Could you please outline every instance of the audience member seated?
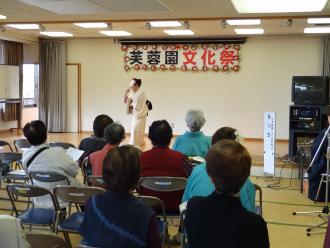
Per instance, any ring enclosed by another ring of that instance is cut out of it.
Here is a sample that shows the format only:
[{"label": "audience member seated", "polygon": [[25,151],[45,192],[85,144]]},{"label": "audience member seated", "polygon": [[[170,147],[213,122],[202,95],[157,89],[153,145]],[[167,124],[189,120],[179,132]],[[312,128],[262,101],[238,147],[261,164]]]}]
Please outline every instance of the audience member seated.
[{"label": "audience member seated", "polygon": [[[142,153],[140,157],[141,165],[141,177],[165,176],[176,177],[187,177],[188,175],[189,165],[185,156],[181,153],[173,150],[168,147],[172,137],[172,129],[166,120],[160,120],[152,123],[149,129],[149,134],[148,136],[151,141],[153,148],[150,150]],[[183,192],[175,192],[171,193],[163,192],[156,192],[146,189],[141,189],[141,194],[146,195],[155,196],[163,200],[167,211],[177,212],[179,204],[180,204]]]},{"label": "audience member seated", "polygon": [[211,146],[211,141],[210,137],[204,135],[203,131],[200,131],[204,124],[206,120],[205,120],[203,112],[200,110],[189,110],[185,118],[189,131],[187,131],[176,139],[172,149],[181,152],[188,156],[199,156],[205,158],[208,151]]},{"label": "audience member seated", "polygon": [[109,124],[113,123],[113,120],[107,115],[101,114],[103,115],[98,115],[95,119],[93,123],[93,129],[94,133],[91,137],[85,138],[81,141],[79,147],[77,148],[84,151],[84,154],[80,157],[80,162],[82,162],[84,158],[88,157],[93,152],[101,150],[106,144],[107,143],[104,137],[104,130]]},{"label": "audience member seated", "polygon": [[[62,174],[67,177],[72,185],[80,186],[80,183],[74,178],[78,175],[79,167],[62,147],[50,147],[45,143],[47,139],[47,130],[45,124],[39,120],[35,120],[25,125],[23,129],[24,135],[32,146],[22,154],[22,162],[24,167],[28,173],[35,172],[50,172]],[[48,208],[54,207],[49,196],[42,196],[34,199],[35,207]],[[66,181],[54,182],[41,182],[35,181],[35,185],[45,188],[52,191],[55,186],[68,183]]]},{"label": "audience member seated", "polygon": [[106,193],[93,196],[88,203],[86,208],[85,217],[79,231],[83,238],[83,244],[95,247],[123,247],[138,248],[142,247],[157,248],[161,247],[159,232],[157,226],[157,220],[154,211],[142,204],[131,194],[136,187],[140,172],[139,150],[134,146],[127,146],[115,147],[109,152],[104,160],[103,167],[103,176],[108,189]]},{"label": "audience member seated", "polygon": [[209,248],[226,247],[236,248],[247,247],[253,247],[264,248],[269,247],[269,243],[267,226],[262,217],[245,209],[242,205],[239,199],[239,190],[250,175],[251,163],[251,158],[246,148],[236,141],[232,140],[222,140],[211,147],[206,159],[206,166],[207,172],[215,186],[215,191],[210,195],[206,197],[195,197],[189,200],[188,203],[184,223],[188,238],[189,248],[198,248],[205,247]]},{"label": "audience member seated", "polygon": [[120,145],[119,144],[125,139],[125,130],[123,126],[117,123],[112,123],[105,128],[104,133],[104,137],[107,142],[107,143],[103,148],[102,150],[94,152],[93,153],[89,155],[90,162],[92,167],[92,172],[93,176],[102,176],[103,165],[103,161],[107,153],[113,148]]},{"label": "audience member seated", "polygon": [[[206,170],[206,163],[195,166],[190,176],[189,176],[185,191],[183,197],[182,202],[186,202],[191,198],[195,196],[207,196],[211,194],[215,189],[214,185],[211,180]],[[242,204],[246,209],[250,211],[255,212],[255,189],[253,184],[248,177],[240,190],[239,196]],[[212,145],[224,139],[237,140],[238,138],[236,134],[237,133],[236,129],[229,127],[223,127],[216,131],[212,138]]]},{"label": "audience member seated", "polygon": [[30,246],[25,237],[25,234],[20,223],[20,220],[12,216],[8,215],[0,215],[0,247],[5,248],[30,248]]}]

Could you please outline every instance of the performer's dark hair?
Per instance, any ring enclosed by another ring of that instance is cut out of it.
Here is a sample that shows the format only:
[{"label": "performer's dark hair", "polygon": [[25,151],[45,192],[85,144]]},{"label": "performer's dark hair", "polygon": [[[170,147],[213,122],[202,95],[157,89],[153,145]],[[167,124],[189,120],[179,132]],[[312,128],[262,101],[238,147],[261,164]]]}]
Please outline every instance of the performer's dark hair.
[{"label": "performer's dark hair", "polygon": [[140,87],[142,83],[142,80],[137,78],[134,78],[132,79],[136,82],[134,84],[139,86]]}]

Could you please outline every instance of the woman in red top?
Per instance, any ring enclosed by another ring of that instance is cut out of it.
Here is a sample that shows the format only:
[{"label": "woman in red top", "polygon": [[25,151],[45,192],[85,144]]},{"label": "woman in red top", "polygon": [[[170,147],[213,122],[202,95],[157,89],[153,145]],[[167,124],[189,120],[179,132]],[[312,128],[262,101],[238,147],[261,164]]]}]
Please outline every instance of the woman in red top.
[{"label": "woman in red top", "polygon": [[[149,134],[148,136],[152,143],[153,147],[151,150],[142,153],[140,157],[141,167],[141,177],[164,176],[179,177],[183,177],[187,178],[188,175],[186,166],[186,157],[181,153],[168,148],[173,135],[172,133],[172,129],[166,120],[160,120],[152,123],[149,129]],[[178,206],[181,202],[183,192],[182,191],[170,193],[164,192],[157,192],[145,189],[141,189],[143,195],[148,195],[158,197],[164,201],[167,212],[178,212],[179,210]]]}]

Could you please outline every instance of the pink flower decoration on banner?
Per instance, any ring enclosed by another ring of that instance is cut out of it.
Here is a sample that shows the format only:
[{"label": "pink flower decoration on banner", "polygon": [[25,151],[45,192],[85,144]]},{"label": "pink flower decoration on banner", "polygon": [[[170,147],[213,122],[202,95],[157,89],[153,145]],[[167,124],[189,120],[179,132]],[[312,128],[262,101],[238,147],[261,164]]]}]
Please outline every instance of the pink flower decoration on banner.
[{"label": "pink flower decoration on banner", "polygon": [[130,58],[129,56],[125,56],[124,59],[125,62],[129,62]]},{"label": "pink flower decoration on banner", "polygon": [[137,50],[139,47],[139,45],[134,45],[133,48],[135,50]]},{"label": "pink flower decoration on banner", "polygon": [[231,46],[229,44],[225,44],[224,47],[226,49],[227,49]]},{"label": "pink flower decoration on banner", "polygon": [[130,71],[130,68],[127,64],[126,66],[125,64],[124,69],[126,72]]},{"label": "pink flower decoration on banner", "polygon": [[168,48],[168,45],[162,45],[162,49],[165,50]]},{"label": "pink flower decoration on banner", "polygon": [[208,71],[209,70],[208,66],[204,65],[202,68],[203,71]]},{"label": "pink flower decoration on banner", "polygon": [[152,49],[157,49],[157,45],[152,45]]},{"label": "pink flower decoration on banner", "polygon": [[160,67],[161,70],[165,70],[166,68],[167,67],[163,64],[161,64]]},{"label": "pink flower decoration on banner", "polygon": [[152,71],[154,71],[158,68],[154,65],[152,65],[151,68]]},{"label": "pink flower decoration on banner", "polygon": [[207,49],[208,47],[208,45],[207,44],[203,44],[202,47],[203,49]]},{"label": "pink flower decoration on banner", "polygon": [[213,65],[212,69],[214,70],[212,71],[219,71],[219,69],[220,69],[218,65]]},{"label": "pink flower decoration on banner", "polygon": [[187,45],[183,45],[182,49],[183,47],[183,50],[188,50],[189,48],[189,46]]},{"label": "pink flower decoration on banner", "polygon": [[220,47],[218,45],[214,45],[213,48],[215,50],[216,50]]},{"label": "pink flower decoration on banner", "polygon": [[172,71],[176,71],[176,66],[174,65],[172,65],[168,68]]},{"label": "pink flower decoration on banner", "polygon": [[121,47],[122,51],[127,51],[127,47],[128,46],[124,45]]},{"label": "pink flower decoration on banner", "polygon": [[170,46],[171,50],[175,50],[180,48],[179,47],[174,45],[172,45]]},{"label": "pink flower decoration on banner", "polygon": [[192,71],[198,71],[198,67],[196,66],[192,66]]},{"label": "pink flower decoration on banner", "polygon": [[228,65],[224,65],[222,69],[224,71],[228,71]]},{"label": "pink flower decoration on banner", "polygon": [[234,49],[236,50],[240,50],[240,45],[234,45]]},{"label": "pink flower decoration on banner", "polygon": [[143,45],[143,49],[146,50],[148,49],[148,45]]},{"label": "pink flower decoration on banner", "polygon": [[140,65],[139,64],[135,64],[134,67],[134,69],[138,71],[139,69],[140,71]]},{"label": "pink flower decoration on banner", "polygon": [[235,65],[234,67],[233,65],[233,69],[235,72],[239,71],[240,67],[239,69],[239,66]]},{"label": "pink flower decoration on banner", "polygon": [[148,65],[147,64],[143,64],[142,67],[143,70],[147,70],[148,69]]},{"label": "pink flower decoration on banner", "polygon": [[181,67],[181,71],[187,71],[187,66],[183,65]]}]

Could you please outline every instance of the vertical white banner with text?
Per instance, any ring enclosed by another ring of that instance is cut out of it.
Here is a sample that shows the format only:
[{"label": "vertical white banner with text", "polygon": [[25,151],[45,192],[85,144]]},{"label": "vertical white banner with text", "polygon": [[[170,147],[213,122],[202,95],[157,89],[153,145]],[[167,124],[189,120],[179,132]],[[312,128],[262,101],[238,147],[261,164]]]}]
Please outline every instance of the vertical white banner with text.
[{"label": "vertical white banner with text", "polygon": [[264,115],[264,173],[268,175],[270,174],[274,176],[275,176],[275,155],[276,127],[276,116],[275,112],[265,112]]}]

